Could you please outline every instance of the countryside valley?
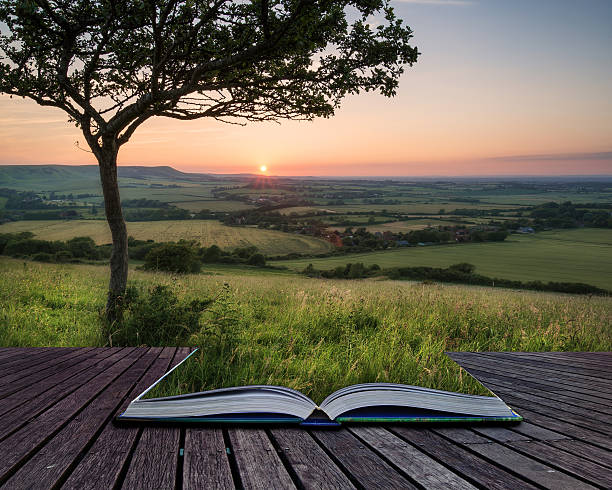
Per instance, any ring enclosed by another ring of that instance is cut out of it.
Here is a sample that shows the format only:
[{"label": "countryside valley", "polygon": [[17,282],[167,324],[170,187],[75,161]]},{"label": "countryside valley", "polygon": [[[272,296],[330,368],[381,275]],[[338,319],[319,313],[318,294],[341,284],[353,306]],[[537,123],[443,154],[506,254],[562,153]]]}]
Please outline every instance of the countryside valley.
[{"label": "countryside valley", "polygon": [[425,386],[459,389],[452,362],[442,352],[450,350],[610,350],[612,343],[609,293],[612,288],[612,182],[606,178],[490,179],[347,179],[188,174],[166,167],[119,167],[121,197],[130,237],[130,280],[123,319],[110,326],[103,317],[110,243],[96,167],[88,166],[0,166],[1,248],[0,324],[2,345],[204,345],[209,365],[203,386],[214,387],[250,383],[282,384],[317,395],[357,381],[390,381],[409,378]]}]

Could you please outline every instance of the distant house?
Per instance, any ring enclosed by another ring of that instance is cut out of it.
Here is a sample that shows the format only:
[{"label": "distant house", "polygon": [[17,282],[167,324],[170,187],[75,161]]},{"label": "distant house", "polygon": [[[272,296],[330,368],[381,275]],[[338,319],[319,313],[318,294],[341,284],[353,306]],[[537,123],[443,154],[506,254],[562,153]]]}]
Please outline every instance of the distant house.
[{"label": "distant house", "polygon": [[526,234],[530,234],[535,233],[535,230],[531,227],[521,227],[516,230],[517,233]]},{"label": "distant house", "polygon": [[470,239],[470,235],[469,230],[465,229],[459,229],[455,231],[455,241],[458,242],[462,242],[469,241]]}]

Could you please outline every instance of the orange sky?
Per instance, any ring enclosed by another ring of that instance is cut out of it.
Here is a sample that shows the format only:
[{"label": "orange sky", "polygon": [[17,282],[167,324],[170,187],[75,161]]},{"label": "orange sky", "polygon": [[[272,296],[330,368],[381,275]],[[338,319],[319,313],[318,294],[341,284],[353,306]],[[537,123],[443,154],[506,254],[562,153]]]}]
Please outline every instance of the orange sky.
[{"label": "orange sky", "polygon": [[[119,164],[168,165],[187,171],[224,173],[257,172],[260,165],[267,165],[269,175],[417,175],[612,174],[612,57],[609,52],[610,30],[604,14],[612,14],[611,2],[596,3],[601,11],[583,12],[577,2],[540,1],[535,9],[532,2],[498,2],[494,0],[467,2],[409,0],[394,3],[396,10],[415,31],[415,43],[423,54],[415,67],[406,69],[397,96],[391,100],[372,93],[348,98],[334,118],[311,122],[251,123],[244,128],[206,120],[186,122],[156,118],[142,126],[119,154]],[[91,155],[74,147],[78,139],[84,147],[82,136],[61,111],[0,96],[0,164],[76,164],[95,163]],[[567,45],[559,46],[559,32],[567,32],[568,21],[574,30]]]}]

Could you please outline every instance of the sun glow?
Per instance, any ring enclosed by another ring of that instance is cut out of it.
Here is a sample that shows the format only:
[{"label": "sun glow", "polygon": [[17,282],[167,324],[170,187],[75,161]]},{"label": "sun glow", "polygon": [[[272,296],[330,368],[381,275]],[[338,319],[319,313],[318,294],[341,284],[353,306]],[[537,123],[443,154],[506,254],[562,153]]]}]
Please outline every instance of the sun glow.
[{"label": "sun glow", "polygon": [[265,165],[261,165],[260,167],[260,171],[262,172],[266,172],[267,170],[267,166]]}]

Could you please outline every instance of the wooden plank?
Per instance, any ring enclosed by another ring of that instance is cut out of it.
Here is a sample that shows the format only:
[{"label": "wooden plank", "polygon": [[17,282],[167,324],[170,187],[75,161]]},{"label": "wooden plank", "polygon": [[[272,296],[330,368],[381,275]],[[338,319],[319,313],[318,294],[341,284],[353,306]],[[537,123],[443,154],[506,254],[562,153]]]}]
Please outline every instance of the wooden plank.
[{"label": "wooden plank", "polygon": [[530,439],[545,441],[553,441],[570,439],[568,436],[525,421],[524,421],[519,424],[512,426],[509,430],[516,432],[525,436]]},{"label": "wooden plank", "polygon": [[221,429],[209,428],[210,429],[192,428],[186,430],[183,469],[183,479],[182,486],[183,490],[198,490],[203,488],[220,489],[231,489],[235,488],[222,431]]},{"label": "wooden plank", "polygon": [[471,429],[475,432],[480,435],[485,436],[498,442],[504,443],[518,441],[527,441],[531,440],[531,438],[519,432],[512,431],[506,428],[502,427],[482,427],[476,426]]},{"label": "wooden plank", "polygon": [[12,383],[4,388],[0,397],[0,406],[10,399],[18,398],[24,401],[38,394],[37,390],[42,386],[47,386],[54,383],[59,378],[68,373],[77,374],[79,369],[83,369],[82,366],[93,359],[99,359],[101,354],[102,357],[110,355],[113,351],[103,354],[109,350],[103,348],[93,350],[85,349],[82,355],[59,362],[57,366],[50,366],[39,373],[33,374],[29,377]]},{"label": "wooden plank", "polygon": [[381,427],[351,427],[351,432],[356,435],[417,483],[429,489],[475,489],[476,487],[402,439]]},{"label": "wooden plank", "polygon": [[316,442],[308,432],[301,428],[278,428],[270,431],[278,449],[289,465],[304,489],[354,489],[355,487],[342,471]]},{"label": "wooden plank", "polygon": [[263,429],[255,429],[246,428],[242,429],[229,429],[228,433],[231,444],[231,451],[234,457],[242,486],[246,489],[260,489],[265,490],[275,488],[296,488],[293,482],[266,433]]},{"label": "wooden plank", "polygon": [[367,488],[417,488],[407,479],[392,467],[373,451],[362,443],[346,429],[338,430],[324,430],[312,431],[313,435],[344,470],[356,482],[361,486]]},{"label": "wooden plank", "polygon": [[103,348],[90,351],[86,357],[75,364],[66,368],[61,372],[32,384],[26,389],[10,395],[4,398],[0,399],[0,414],[6,413],[18,406],[23,406],[27,402],[61,383],[63,381],[69,379],[90,368],[103,359],[110,356],[115,351]]},{"label": "wooden plank", "polygon": [[[180,445],[181,431],[178,427],[170,428],[149,427],[145,425],[142,430],[139,440],[135,448],[128,468],[123,487],[129,489],[142,480],[144,474],[148,475],[144,481],[152,484],[156,488],[169,488],[173,486],[176,479]],[[183,360],[189,352],[189,348],[178,348],[170,367],[173,367]]]},{"label": "wooden plank", "polygon": [[123,483],[122,488],[129,489],[140,488],[163,489],[171,489],[175,486],[177,462],[179,455],[179,437],[175,437],[179,429],[166,427],[148,427],[143,432]]},{"label": "wooden plank", "polygon": [[559,440],[557,441],[550,441],[550,445],[571,453],[578,455],[585,459],[593,461],[608,468],[612,468],[612,451],[605,450],[584,442],[575,440]]},{"label": "wooden plank", "polygon": [[73,364],[86,357],[94,348],[81,348],[47,360],[43,363],[36,365],[29,365],[21,369],[16,369],[12,374],[8,374],[0,380],[0,384],[3,390],[0,393],[4,394],[7,384],[12,389],[35,382],[51,373],[61,370],[66,366]]},{"label": "wooden plank", "polygon": [[585,415],[579,415],[557,408],[526,400],[509,394],[511,392],[504,392],[503,397],[506,402],[521,413],[522,410],[527,409],[556,419],[597,432],[603,435],[612,435],[612,427],[605,423]]},{"label": "wooden plank", "polygon": [[[582,407],[575,404],[570,404],[554,399],[550,399],[543,395],[538,396],[515,389],[492,384],[492,386],[497,394],[505,399],[512,400],[510,399],[520,400],[521,403],[529,408],[538,407],[542,409],[545,407],[550,407],[555,412],[569,413],[578,417],[584,417],[587,421],[596,422],[597,426],[612,424],[612,416],[592,409]],[[519,400],[514,403],[519,403]]]},{"label": "wooden plank", "polygon": [[426,428],[416,428],[405,426],[395,426],[390,429],[395,433],[447,467],[458,473],[459,475],[484,488],[495,490],[535,489],[535,486],[492,463],[486,461],[460,446],[453,443],[441,436]]},{"label": "wooden plank", "polygon": [[557,489],[593,489],[594,487],[552,467],[525,456],[514,450],[500,444],[492,442],[485,444],[472,444],[466,445],[470,450],[475,452],[502,467],[526,479],[546,488]]},{"label": "wooden plank", "polygon": [[28,460],[23,462],[21,466],[4,484],[6,489],[15,489],[28,488],[34,484],[39,488],[51,488],[58,485],[71,469],[78,457],[91,443],[103,425],[108,421],[124,398],[160,354],[161,348],[138,349],[142,355],[120,376],[116,378],[102,391],[80,412],[73,417],[62,429],[43,445],[41,449]]},{"label": "wooden plank", "polygon": [[536,352],[532,354],[538,358],[545,359],[562,360],[566,362],[572,362],[582,366],[597,369],[609,370],[612,363],[612,356],[609,356],[609,359],[601,360],[597,359],[592,355],[595,353],[575,352]]},{"label": "wooden plank", "polygon": [[3,371],[2,369],[3,363],[7,362],[8,360],[20,357],[31,348],[23,347],[2,347],[0,350],[0,374],[1,376]]},{"label": "wooden plank", "polygon": [[[521,409],[520,412],[527,422],[561,433],[568,437],[582,440],[601,447],[605,449],[612,450],[612,441],[608,435],[597,432],[545,415],[525,409]],[[521,426],[519,425],[516,430]]]},{"label": "wooden plank", "polygon": [[3,363],[2,369],[3,377],[25,367],[29,367],[34,365],[38,365],[47,361],[50,359],[54,359],[58,356],[58,352],[62,352],[62,354],[69,354],[77,349],[75,348],[32,348],[32,351],[27,351],[21,356]]},{"label": "wooden plank", "polygon": [[[62,488],[79,490],[115,488],[122,476],[123,469],[141,431],[140,427],[134,426],[120,427],[109,421],[104,428],[92,446],[66,481]],[[143,391],[166,372],[175,354],[175,348],[165,347],[152,365],[126,398],[114,415],[118,415],[125,410],[130,401]]]},{"label": "wooden plank", "polygon": [[5,479],[28,457],[33,453],[86,406],[94,398],[135,362],[145,353],[145,349],[136,349],[105,371],[97,376],[45,411],[29,422],[27,426],[14,433],[7,438],[0,442],[0,483]]},{"label": "wooden plank", "polygon": [[529,442],[523,441],[517,441],[508,443],[512,448],[516,449],[529,456],[544,462],[548,465],[559,469],[572,475],[586,480],[593,485],[597,485],[607,488],[612,488],[612,471],[609,469],[585,458],[564,451],[560,449],[541,442],[533,441]]},{"label": "wooden plank", "polygon": [[[583,383],[589,386],[602,389],[604,392],[612,394],[612,389],[605,378],[591,376],[589,375],[576,373],[569,369],[563,370],[554,369],[550,367],[544,362],[513,358],[513,357],[505,355],[497,355],[493,356],[488,353],[481,353],[478,360],[486,360],[492,364],[498,366],[503,366],[507,369],[512,369],[516,371],[531,375],[536,378],[540,376],[548,376],[557,379],[562,379],[578,383]],[[497,354],[507,354],[505,353],[494,353]]]},{"label": "wooden plank", "polygon": [[84,371],[75,376],[65,380],[47,392],[40,395],[29,401],[20,407],[4,414],[0,419],[0,439],[4,439],[10,434],[15,432],[35,417],[60,401],[83,385],[113,366],[131,352],[133,348],[119,349],[109,357],[102,360],[89,370]]},{"label": "wooden plank", "polygon": [[533,374],[527,369],[522,370],[521,368],[516,366],[506,367],[479,358],[475,360],[457,359],[458,363],[477,379],[486,385],[488,377],[492,375],[501,376],[518,380],[523,384],[527,385],[531,382],[534,381],[541,385],[548,385],[551,389],[548,391],[553,391],[561,389],[582,393],[593,394],[595,391],[599,397],[612,401],[612,394],[604,392],[588,383],[565,378],[553,377],[540,373]]},{"label": "wooden plank", "polygon": [[543,358],[533,353],[527,353],[485,352],[484,355],[496,359],[502,358],[514,361],[518,361],[547,369],[565,373],[581,374],[589,376],[607,379],[606,374],[609,370],[605,368],[605,365],[594,366],[583,363],[580,359],[573,359],[569,358],[563,359],[558,356],[550,356]]}]

